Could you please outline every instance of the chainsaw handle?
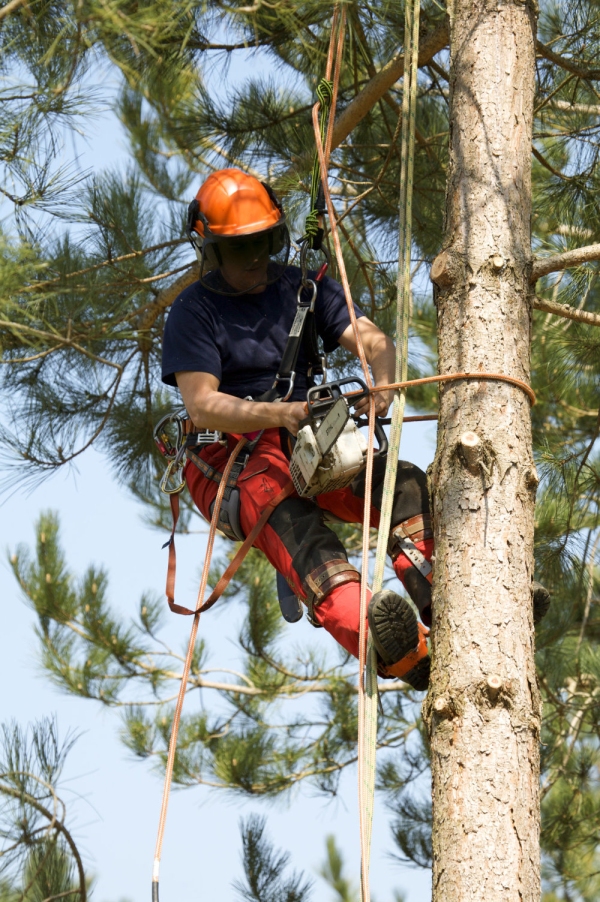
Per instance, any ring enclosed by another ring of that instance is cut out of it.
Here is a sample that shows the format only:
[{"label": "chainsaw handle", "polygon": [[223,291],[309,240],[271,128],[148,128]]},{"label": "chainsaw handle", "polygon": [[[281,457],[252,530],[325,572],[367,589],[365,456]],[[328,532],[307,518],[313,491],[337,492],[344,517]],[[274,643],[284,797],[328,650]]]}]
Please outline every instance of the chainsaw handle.
[{"label": "chainsaw handle", "polygon": [[314,409],[318,409],[320,404],[329,404],[335,401],[341,396],[346,396],[341,387],[348,385],[358,385],[361,387],[359,391],[354,391],[348,394],[348,400],[352,406],[362,398],[368,396],[369,392],[364,382],[360,377],[355,376],[352,376],[337,380],[334,380],[311,387],[307,393],[307,400],[309,412]]},{"label": "chainsaw handle", "polygon": [[375,416],[375,436],[378,442],[378,448],[374,455],[375,458],[386,458],[388,451],[388,439],[383,427],[383,423],[381,418]]}]

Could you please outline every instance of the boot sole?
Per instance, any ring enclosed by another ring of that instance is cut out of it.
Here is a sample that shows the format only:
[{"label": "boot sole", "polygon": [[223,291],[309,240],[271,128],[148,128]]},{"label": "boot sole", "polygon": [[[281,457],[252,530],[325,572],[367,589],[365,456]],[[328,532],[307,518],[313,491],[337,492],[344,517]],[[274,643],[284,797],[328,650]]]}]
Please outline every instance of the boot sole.
[{"label": "boot sole", "polygon": [[[418,622],[413,610],[405,599],[391,590],[383,590],[373,595],[368,608],[368,620],[375,647],[383,663],[389,666],[397,663],[417,648],[419,640]],[[430,671],[430,658],[428,654],[401,678],[418,691],[424,691],[428,688]]]}]

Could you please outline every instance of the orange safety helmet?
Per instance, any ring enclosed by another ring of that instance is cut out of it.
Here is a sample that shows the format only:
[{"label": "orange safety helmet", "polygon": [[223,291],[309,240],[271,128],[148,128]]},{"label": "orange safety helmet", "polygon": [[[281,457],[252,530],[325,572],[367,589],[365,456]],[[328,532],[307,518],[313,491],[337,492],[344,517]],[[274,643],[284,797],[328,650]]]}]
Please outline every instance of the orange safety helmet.
[{"label": "orange safety helmet", "polygon": [[[266,184],[238,169],[232,168],[212,173],[202,185],[188,209],[187,228],[188,237],[196,252],[201,267],[200,280],[204,285],[204,269],[212,270],[223,264],[219,244],[231,242],[235,248],[243,247],[244,239],[250,239],[257,235],[264,235],[268,242],[271,272],[265,284],[276,281],[281,275],[289,257],[290,241],[284,212],[275,192]],[[205,286],[224,295],[241,294],[232,290],[219,291],[214,278]],[[280,259],[277,264],[272,259],[279,255]]]}]

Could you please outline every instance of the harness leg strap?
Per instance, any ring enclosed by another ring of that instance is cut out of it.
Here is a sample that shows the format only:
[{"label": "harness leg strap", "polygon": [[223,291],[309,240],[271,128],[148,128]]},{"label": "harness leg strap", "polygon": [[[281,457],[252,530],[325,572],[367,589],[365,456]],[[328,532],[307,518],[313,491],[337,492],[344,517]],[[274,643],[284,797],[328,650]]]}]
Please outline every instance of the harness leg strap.
[{"label": "harness leg strap", "polygon": [[345,559],[334,559],[320,565],[307,575],[304,582],[306,592],[307,618],[313,626],[320,628],[322,626],[315,617],[314,610],[334,589],[344,584],[354,582],[360,582],[361,577],[357,569]]},{"label": "harness leg strap", "polygon": [[388,548],[396,574],[403,584],[417,607],[425,624],[431,625],[431,596],[432,566],[430,560],[432,549],[433,534],[431,516],[427,514],[419,514],[393,527],[390,533]]}]

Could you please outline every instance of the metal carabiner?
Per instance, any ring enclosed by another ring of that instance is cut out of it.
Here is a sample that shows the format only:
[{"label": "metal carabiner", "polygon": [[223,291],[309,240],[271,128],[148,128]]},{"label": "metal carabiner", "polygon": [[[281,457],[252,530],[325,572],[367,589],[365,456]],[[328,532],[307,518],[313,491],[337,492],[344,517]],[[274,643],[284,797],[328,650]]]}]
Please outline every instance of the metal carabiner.
[{"label": "metal carabiner", "polygon": [[[168,459],[172,459],[176,457],[184,441],[184,436],[183,419],[187,415],[185,409],[180,409],[175,412],[164,416],[156,425],[153,431],[153,438],[158,449],[162,455]],[[171,424],[174,424],[177,431],[174,443],[172,438],[168,433],[166,427]]]},{"label": "metal carabiner", "polygon": [[160,489],[164,494],[169,495],[179,494],[184,490],[186,483],[183,476],[178,477],[181,481],[169,488],[169,481],[175,478],[178,470],[183,471],[184,463],[179,455],[169,462],[165,472],[161,480]]},{"label": "metal carabiner", "polygon": [[[302,285],[306,286],[308,282],[308,267],[307,258],[308,250],[310,250],[309,244],[309,240],[305,239],[301,244],[300,257],[300,265],[302,280]],[[316,281],[320,281],[325,273],[325,271],[331,267],[331,259],[329,251],[325,245],[321,245],[319,249],[325,257],[325,262],[319,270]]]},{"label": "metal carabiner", "polygon": [[292,371],[289,376],[280,377],[278,373],[273,384],[272,389],[276,389],[280,381],[288,381],[288,391],[284,396],[280,396],[274,399],[276,401],[284,402],[288,400],[291,396],[294,390],[295,378],[296,374],[295,371]]}]

